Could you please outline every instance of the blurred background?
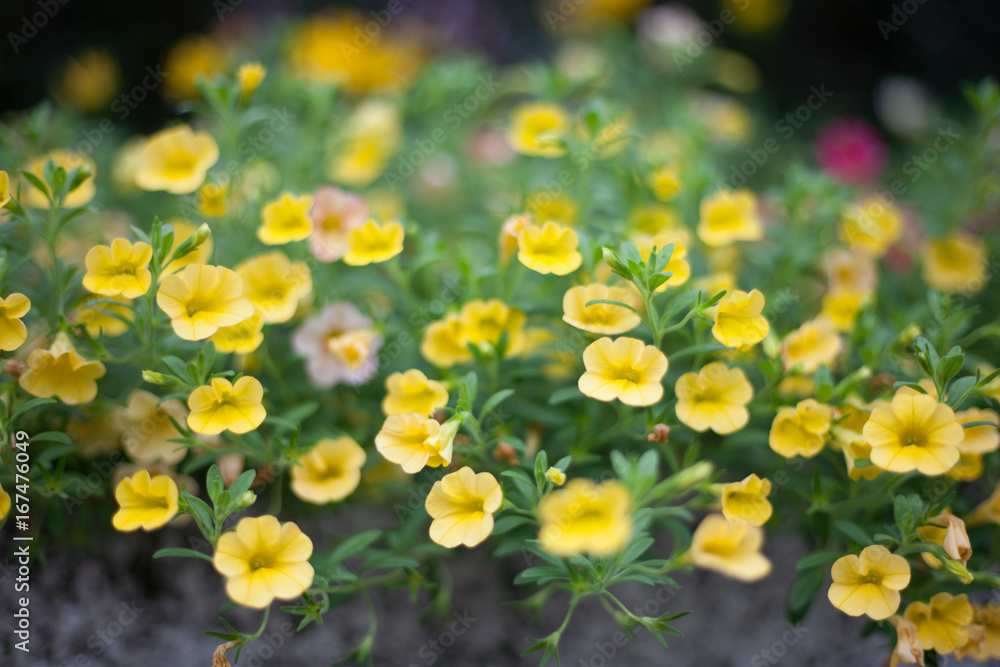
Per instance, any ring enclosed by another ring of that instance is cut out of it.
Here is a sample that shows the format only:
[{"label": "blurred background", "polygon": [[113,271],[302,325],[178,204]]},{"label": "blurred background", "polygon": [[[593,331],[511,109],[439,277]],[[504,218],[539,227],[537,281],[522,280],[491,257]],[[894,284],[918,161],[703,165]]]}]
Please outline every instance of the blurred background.
[{"label": "blurred background", "polygon": [[[927,88],[919,92],[947,104],[960,96],[960,83],[1000,72],[1000,4],[994,0],[838,0],[832,3],[809,0],[696,0],[669,4],[688,6],[710,29],[728,7],[739,20],[724,29],[715,43],[748,55],[759,68],[767,107],[778,115],[801,104],[810,86],[824,84],[837,95],[832,105],[837,112],[878,121],[878,91],[898,77],[911,77]],[[366,14],[386,9],[386,0],[364,0],[333,4],[310,0],[175,0],[168,2],[134,2],[130,0],[6,0],[0,4],[0,17],[5,43],[0,51],[0,111],[29,109],[58,87],[58,78],[69,60],[95,47],[106,49],[121,69],[118,89],[126,90],[140,83],[148,66],[166,65],[172,45],[195,32],[222,38],[252,36],[264,26],[334,6],[355,7]],[[416,19],[434,33],[434,48],[476,50],[499,63],[530,60],[550,54],[554,41],[545,6],[538,0],[400,0],[409,19]],[[159,126],[173,112],[170,105],[159,97],[139,105],[128,121],[138,132]],[[561,0],[569,8],[582,3],[611,4],[604,0]],[[618,5],[659,4],[633,0]]]}]

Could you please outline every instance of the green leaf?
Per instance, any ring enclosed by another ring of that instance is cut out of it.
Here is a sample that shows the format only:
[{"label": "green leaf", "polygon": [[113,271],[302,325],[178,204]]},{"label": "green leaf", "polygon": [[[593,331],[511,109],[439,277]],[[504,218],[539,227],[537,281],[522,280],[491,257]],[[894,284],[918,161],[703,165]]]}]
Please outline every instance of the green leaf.
[{"label": "green leaf", "polygon": [[585,308],[588,307],[599,304],[607,304],[625,308],[637,314],[640,314],[636,308],[628,304],[618,301],[610,299],[594,299],[589,301],[585,304]]},{"label": "green leaf", "polygon": [[495,393],[487,399],[483,406],[481,413],[483,417],[487,416],[490,412],[516,393],[514,389],[508,389],[503,389]]},{"label": "green leaf", "polygon": [[219,470],[217,466],[213,464],[210,468],[207,474],[206,484],[208,495],[218,510],[220,506],[218,500],[220,495],[224,489],[224,484]]},{"label": "green leaf", "polygon": [[803,570],[835,561],[844,555],[840,552],[828,550],[814,552],[800,559],[795,566],[796,570]]},{"label": "green leaf", "polygon": [[240,498],[250,489],[256,477],[255,470],[248,470],[243,473],[230,485],[229,492],[235,502],[239,502]]},{"label": "green leaf", "polygon": [[647,536],[641,536],[632,541],[624,551],[621,558],[621,562],[626,563],[631,563],[644,554],[654,542],[654,538]]},{"label": "green leaf", "polygon": [[548,405],[555,405],[572,400],[576,400],[584,397],[584,394],[575,386],[561,388],[552,393],[548,400]]},{"label": "green leaf", "polygon": [[824,582],[826,573],[825,568],[812,568],[804,571],[797,577],[790,588],[787,603],[787,611],[789,620],[793,623],[797,623],[804,618],[814,598]]},{"label": "green leaf", "polygon": [[506,533],[520,526],[531,523],[531,519],[525,516],[515,515],[504,516],[496,520],[492,534],[499,535]]},{"label": "green leaf", "polygon": [[372,544],[381,536],[383,531],[378,529],[373,529],[358,533],[343,540],[333,550],[330,554],[327,560],[327,566],[338,563],[349,557],[356,554]]},{"label": "green leaf", "polygon": [[545,484],[545,473],[548,468],[548,458],[545,450],[540,450],[536,456],[534,464],[534,475],[537,488],[541,491]]},{"label": "green leaf", "polygon": [[170,557],[197,558],[211,562],[213,562],[213,558],[205,554],[192,549],[182,548],[164,548],[157,551],[152,555],[154,559]]},{"label": "green leaf", "polygon": [[870,546],[874,541],[868,533],[855,523],[845,520],[838,520],[834,522],[834,526],[842,533],[863,546]]}]

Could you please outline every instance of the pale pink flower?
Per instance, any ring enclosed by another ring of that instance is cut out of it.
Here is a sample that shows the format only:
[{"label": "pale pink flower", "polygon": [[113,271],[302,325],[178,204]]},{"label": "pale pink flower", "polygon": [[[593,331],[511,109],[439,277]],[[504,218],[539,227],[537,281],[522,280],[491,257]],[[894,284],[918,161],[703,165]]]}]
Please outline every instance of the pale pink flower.
[{"label": "pale pink flower", "polygon": [[324,262],[338,261],[348,250],[347,239],[348,231],[363,226],[369,217],[369,207],[361,196],[345,191],[333,186],[323,186],[316,191],[311,214],[314,230],[310,238],[310,250],[317,259]]},{"label": "pale pink flower", "polygon": [[297,354],[306,358],[306,369],[312,383],[319,387],[328,388],[338,384],[359,385],[369,380],[378,369],[378,353],[384,340],[372,327],[372,321],[349,302],[337,302],[328,305],[317,315],[305,321],[296,331],[292,338],[292,347]]}]

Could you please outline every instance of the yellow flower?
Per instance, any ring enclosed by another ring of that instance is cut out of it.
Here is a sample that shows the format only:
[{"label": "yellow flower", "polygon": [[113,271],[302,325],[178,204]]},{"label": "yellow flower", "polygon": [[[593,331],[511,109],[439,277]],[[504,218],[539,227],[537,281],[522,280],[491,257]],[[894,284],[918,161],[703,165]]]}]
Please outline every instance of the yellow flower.
[{"label": "yellow flower", "polygon": [[416,369],[412,369],[403,373],[397,372],[387,376],[386,383],[387,394],[382,402],[382,411],[387,415],[410,413],[416,413],[424,416],[428,415],[437,408],[448,404],[448,392],[441,383],[428,379],[424,373]]},{"label": "yellow flower", "polygon": [[871,446],[862,440],[856,440],[849,443],[842,445],[842,452],[844,456],[849,478],[856,481],[860,479],[872,480],[884,471],[874,464],[863,467],[856,467],[856,462],[860,459],[870,459],[871,453]]},{"label": "yellow flower", "polygon": [[297,459],[299,464],[291,468],[291,490],[301,499],[307,502],[320,505],[343,500],[357,488],[361,478],[361,468],[366,460],[366,452],[352,439],[346,435],[336,439],[322,439],[311,449]]},{"label": "yellow flower", "polygon": [[748,423],[749,415],[746,406],[753,397],[753,389],[741,369],[728,369],[722,362],[711,362],[696,372],[689,372],[678,378],[675,387],[677,402],[675,410],[678,420],[700,433],[710,429],[723,436],[741,429]]},{"label": "yellow flower", "polygon": [[966,594],[955,596],[944,592],[933,595],[928,603],[920,602],[910,602],[903,615],[916,625],[924,650],[934,650],[941,654],[953,653],[969,641],[969,626],[974,620],[974,612]]},{"label": "yellow flower", "polygon": [[243,376],[233,384],[226,378],[213,378],[209,384],[198,387],[189,395],[188,404],[191,411],[187,419],[188,426],[195,432],[206,435],[217,435],[226,429],[239,435],[256,429],[263,421],[267,413],[262,405],[263,391],[261,383],[253,377]]},{"label": "yellow flower", "polygon": [[740,290],[731,290],[718,302],[712,334],[719,342],[728,347],[735,348],[758,343],[766,337],[770,329],[767,320],[761,315],[765,302],[763,294],[755,289],[748,293]]},{"label": "yellow flower", "polygon": [[976,454],[961,453],[959,460],[946,474],[950,478],[966,482],[974,481],[982,476],[984,467],[982,455]]},{"label": "yellow flower", "polygon": [[436,543],[449,549],[462,545],[473,547],[487,539],[492,532],[494,524],[493,515],[500,507],[503,501],[502,489],[495,477],[487,472],[476,474],[471,468],[466,466],[453,473],[448,474],[434,484],[425,501],[425,508],[433,520],[430,527],[430,537]]},{"label": "yellow flower", "polygon": [[[873,545],[863,549],[859,556],[849,554],[837,560],[831,568],[832,584],[828,592],[828,598],[833,605],[849,616],[867,615],[874,620],[884,620],[893,615],[900,606],[900,591],[906,588],[910,581],[910,566],[905,558],[893,554],[882,545]],[[910,619],[908,607],[906,617]]]},{"label": "yellow flower", "polygon": [[566,110],[555,104],[539,102],[521,104],[513,110],[510,127],[507,132],[507,140],[512,149],[524,155],[554,158],[565,154],[566,150],[562,140],[570,130],[570,120]]},{"label": "yellow flower", "polygon": [[968,525],[973,526],[988,522],[1000,524],[1000,485],[999,483],[989,497],[977,506],[974,510],[966,519]]},{"label": "yellow flower", "polygon": [[248,354],[257,349],[263,341],[264,337],[263,332],[264,321],[260,311],[255,311],[252,316],[233,325],[219,328],[210,338],[219,352],[227,353]]},{"label": "yellow flower", "polygon": [[418,472],[426,466],[437,467],[449,464],[452,458],[453,443],[459,423],[450,419],[445,425],[416,413],[390,415],[385,421],[382,428],[375,438],[376,448],[386,459],[401,466],[404,472],[411,474]]},{"label": "yellow flower", "polygon": [[826,434],[830,429],[833,412],[831,408],[812,399],[807,399],[798,403],[795,408],[784,407],[779,410],[772,425],[769,436],[769,447],[786,458],[797,456],[812,458],[823,449]]},{"label": "yellow flower", "polygon": [[898,240],[902,232],[902,214],[893,206],[886,206],[873,196],[863,199],[851,205],[845,210],[839,229],[840,238],[853,250],[858,250],[875,257],[883,255],[889,247]]},{"label": "yellow flower", "polygon": [[78,56],[70,59],[59,76],[53,87],[53,95],[61,104],[76,108],[87,113],[94,113],[104,110],[117,92],[121,82],[120,68],[115,58],[103,49],[89,49]]},{"label": "yellow flower", "polygon": [[[44,168],[49,159],[53,161],[59,166],[63,167],[68,175],[72,170],[83,167],[89,167],[91,176],[83,181],[76,189],[70,192],[63,203],[63,208],[78,208],[88,203],[94,198],[96,191],[95,181],[96,175],[96,165],[93,159],[88,156],[64,149],[56,149],[44,155],[35,158],[26,163],[23,168],[45,183]],[[28,187],[23,190],[23,202],[26,206],[34,208],[49,208],[49,203],[45,196],[33,187]]]},{"label": "yellow flower", "polygon": [[995,601],[985,605],[974,605],[974,623],[984,629],[985,636],[983,642],[974,652],[970,654],[973,659],[983,663],[992,658],[1000,658],[1000,612]]},{"label": "yellow flower", "polygon": [[[134,321],[134,314],[131,304],[131,300],[120,297],[107,297],[99,300],[109,300],[119,302],[114,305],[107,303],[93,304],[89,302],[99,299],[93,298],[81,304],[75,315],[75,321],[84,324],[89,335],[98,338],[102,336],[109,338],[113,338],[124,334],[129,328],[128,322]],[[0,349],[2,349],[2,338],[0,338]]]},{"label": "yellow flower", "polygon": [[0,298],[0,350],[9,352],[17,349],[24,343],[27,337],[27,326],[20,320],[29,312],[31,305],[30,300],[23,294],[15,292],[10,294],[5,298]]},{"label": "yellow flower", "polygon": [[[213,242],[210,234],[198,247],[183,256],[175,259],[166,266],[160,276],[161,281],[167,276],[177,272],[191,264],[207,264],[212,254],[213,248]],[[174,240],[168,257],[172,256],[179,246],[190,237],[199,232],[199,227],[183,220],[174,219],[169,222],[174,231]]]},{"label": "yellow flower", "polygon": [[861,251],[838,248],[827,255],[824,262],[831,292],[846,292],[869,296],[876,287],[878,278],[875,262],[871,255]]},{"label": "yellow flower", "polygon": [[[400,146],[402,139],[402,121],[400,112],[395,106],[383,100],[372,99],[359,104],[344,126],[344,139],[335,145],[335,151],[327,173],[337,183],[360,187],[368,185],[384,171],[390,159]],[[389,180],[394,176],[390,174],[385,177]],[[399,176],[395,176],[396,181],[401,180]],[[377,215],[379,209],[373,206]]]},{"label": "yellow flower", "polygon": [[465,328],[459,314],[452,314],[441,320],[433,322],[428,325],[422,339],[420,348],[422,356],[437,367],[447,368],[459,363],[463,363],[472,360],[472,354],[465,344]]},{"label": "yellow flower", "polygon": [[293,317],[300,302],[306,299],[312,293],[312,278],[309,268],[305,262],[291,262],[287,256],[280,251],[273,251],[252,257],[237,266],[235,270],[243,282],[243,294],[261,314],[265,324],[285,323]]},{"label": "yellow flower", "polygon": [[310,213],[310,209],[313,203],[313,197],[309,195],[298,196],[285,192],[277,199],[267,204],[264,208],[262,214],[263,224],[258,228],[257,236],[264,243],[268,245],[279,245],[308,238],[314,229]]},{"label": "yellow flower", "polygon": [[152,256],[152,249],[148,244],[141,242],[133,244],[123,238],[116,238],[110,246],[98,245],[88,251],[85,261],[87,271],[82,281],[84,287],[90,291],[105,296],[121,296],[132,299],[144,295],[148,290],[152,281],[152,275],[148,267]]},{"label": "yellow flower", "polygon": [[159,463],[171,466],[182,460],[188,451],[179,443],[170,441],[183,437],[171,422],[171,418],[182,425],[187,417],[188,412],[178,399],[169,399],[160,403],[159,397],[145,390],[135,390],[130,397],[126,408],[118,410],[113,417],[115,426],[121,433],[121,443],[126,453],[132,461],[144,467]]},{"label": "yellow flower", "polygon": [[986,454],[997,450],[1000,446],[1000,433],[997,429],[1000,424],[1000,416],[995,410],[971,408],[954,414],[958,422],[962,424],[985,421],[990,422],[998,426],[982,425],[964,429],[964,438],[957,446],[962,454]]},{"label": "yellow flower", "polygon": [[118,485],[115,491],[115,496],[120,509],[113,515],[112,522],[115,529],[122,532],[130,532],[141,528],[147,532],[160,528],[168,523],[178,513],[178,501],[179,491],[177,485],[172,478],[166,475],[157,475],[151,478],[148,470],[141,470],[130,477],[123,479]]},{"label": "yellow flower", "polygon": [[157,304],[171,319],[171,323],[178,336],[185,340],[200,340],[210,337],[220,328],[235,325],[253,315],[254,308],[251,302],[243,296],[243,281],[236,272],[221,266],[189,265],[179,274],[168,276],[160,286],[157,295]]},{"label": "yellow flower", "polygon": [[470,343],[486,352],[492,347],[498,345],[502,336],[506,333],[507,343],[505,356],[512,356],[521,352],[525,345],[525,336],[524,332],[525,316],[523,312],[509,306],[499,299],[492,299],[488,301],[476,300],[470,301],[463,305],[460,315],[463,344]]},{"label": "yellow flower", "polygon": [[823,298],[822,303],[821,317],[829,321],[834,330],[840,332],[847,331],[853,328],[858,313],[865,304],[867,297],[862,294],[845,290],[828,292]]},{"label": "yellow flower", "polygon": [[650,175],[649,182],[651,188],[657,199],[664,202],[668,202],[674,199],[680,191],[681,187],[680,177],[677,168],[673,167],[663,167],[655,171]]},{"label": "yellow flower", "polygon": [[0,170],[0,208],[4,207],[11,198],[10,191],[9,176],[6,171]]},{"label": "yellow flower", "polygon": [[786,336],[781,347],[781,356],[786,369],[790,369],[801,364],[801,371],[806,374],[811,374],[821,366],[832,364],[842,349],[842,341],[828,319],[818,318],[806,322]]},{"label": "yellow flower", "polygon": [[572,479],[564,488],[552,492],[541,501],[538,511],[540,526],[539,540],[542,548],[552,554],[565,557],[583,553],[601,557],[612,556],[624,547],[632,533],[631,496],[627,486],[616,480],[609,480],[597,484],[586,478]]},{"label": "yellow flower", "polygon": [[224,533],[219,539],[213,561],[216,570],[226,578],[226,590],[229,597],[238,604],[257,609],[267,608],[275,599],[291,600],[299,596],[312,585],[315,569],[307,562],[313,551],[313,544],[294,522],[281,524],[274,516],[266,516],[241,518],[234,531]]},{"label": "yellow flower", "polygon": [[700,205],[700,218],[697,230],[698,238],[711,248],[730,244],[736,241],[757,241],[763,239],[763,231],[757,212],[757,200],[753,193],[745,188],[735,191],[721,190],[710,197],[703,199]]},{"label": "yellow flower", "polygon": [[216,40],[200,35],[193,35],[180,41],[172,47],[166,58],[164,69],[168,75],[165,82],[166,96],[176,100],[198,97],[196,82],[201,77],[209,78],[226,70],[229,62],[229,54]]},{"label": "yellow flower", "polygon": [[657,348],[638,339],[623,337],[613,340],[607,336],[592,343],[584,350],[583,357],[586,371],[579,380],[578,385],[581,392],[590,397],[606,402],[617,398],[628,406],[648,406],[657,403],[663,395],[661,380],[668,368],[668,358]]},{"label": "yellow flower", "polygon": [[987,247],[981,239],[964,233],[957,233],[938,241],[925,241],[920,248],[923,259],[923,276],[929,286],[942,291],[969,294],[981,291],[989,281]]},{"label": "yellow flower", "polygon": [[611,287],[596,283],[569,288],[563,298],[563,320],[576,328],[593,333],[609,335],[624,333],[640,325],[641,319],[638,313],[620,306],[604,303],[586,306],[591,300],[612,300],[627,304],[637,309],[641,306],[634,291],[621,287]]},{"label": "yellow flower", "polygon": [[105,375],[105,366],[99,361],[86,361],[75,349],[67,334],[60,332],[55,337],[49,349],[35,349],[29,356],[27,362],[28,369],[19,379],[20,386],[31,395],[42,398],[56,397],[66,405],[78,405],[88,403],[94,399],[97,393],[97,380]]},{"label": "yellow flower", "polygon": [[550,483],[556,486],[561,486],[565,484],[567,478],[565,472],[559,468],[555,467],[550,467],[545,474],[545,479]]},{"label": "yellow flower", "polygon": [[247,102],[257,89],[267,74],[267,70],[260,62],[248,62],[241,65],[237,72],[237,79],[242,103]]},{"label": "yellow flower", "polygon": [[353,266],[362,266],[374,263],[384,262],[401,253],[403,249],[404,235],[403,227],[398,222],[389,222],[381,226],[374,220],[369,220],[363,226],[350,230],[347,235],[348,250],[343,259],[344,263]]},{"label": "yellow flower", "polygon": [[809,377],[794,375],[788,375],[779,384],[776,389],[779,396],[783,398],[801,398],[815,394],[815,381]]},{"label": "yellow flower", "polygon": [[553,221],[546,221],[543,226],[529,225],[522,229],[518,237],[518,260],[530,269],[542,274],[566,275],[576,270],[582,262],[582,256],[578,250],[578,238],[576,232]]},{"label": "yellow flower", "polygon": [[151,191],[166,191],[173,194],[189,194],[198,189],[204,182],[208,171],[219,159],[219,149],[213,137],[208,132],[195,132],[189,125],[178,125],[160,131],[149,138],[144,146],[139,167],[135,175],[135,183],[141,189]]},{"label": "yellow flower", "polygon": [[2,486],[0,486],[0,521],[3,521],[9,512],[11,505],[11,499],[9,494],[3,490]]},{"label": "yellow flower", "polygon": [[630,210],[628,214],[628,225],[638,233],[652,236],[668,230],[680,229],[680,221],[676,212],[671,208],[660,204],[654,203],[641,205]]},{"label": "yellow flower", "polygon": [[224,216],[228,211],[229,207],[228,203],[229,185],[217,185],[207,181],[198,191],[198,209],[205,217],[215,218]]},{"label": "yellow flower", "polygon": [[964,438],[964,433],[951,408],[924,394],[908,394],[897,392],[891,403],[881,403],[875,407],[863,429],[864,439],[872,446],[871,459],[874,464],[890,472],[903,473],[916,470],[925,475],[939,475],[948,471],[959,459],[958,446]]},{"label": "yellow flower", "polygon": [[899,663],[914,664],[925,667],[924,653],[921,641],[915,624],[904,616],[894,615],[887,620],[894,626],[897,636],[897,642],[890,659],[889,667],[898,667]]},{"label": "yellow flower", "polygon": [[526,200],[526,211],[531,219],[542,221],[554,221],[564,225],[571,225],[576,219],[578,208],[576,201],[570,196],[564,193],[553,194],[546,190],[541,190],[528,196]]},{"label": "yellow flower", "polygon": [[734,524],[721,514],[710,514],[703,519],[694,532],[688,557],[693,565],[700,568],[715,571],[734,579],[745,582],[757,581],[767,576],[771,570],[771,562],[760,551],[764,538],[763,529],[746,523]]},{"label": "yellow flower", "polygon": [[767,498],[771,491],[772,487],[770,480],[759,478],[756,474],[752,474],[741,481],[722,485],[721,501],[722,513],[730,521],[736,523],[748,523],[753,526],[761,526],[771,517],[773,509]]},{"label": "yellow flower", "polygon": [[506,219],[501,227],[498,241],[500,256],[503,262],[507,263],[518,248],[520,234],[523,229],[532,224],[532,216],[525,214],[517,214]]}]

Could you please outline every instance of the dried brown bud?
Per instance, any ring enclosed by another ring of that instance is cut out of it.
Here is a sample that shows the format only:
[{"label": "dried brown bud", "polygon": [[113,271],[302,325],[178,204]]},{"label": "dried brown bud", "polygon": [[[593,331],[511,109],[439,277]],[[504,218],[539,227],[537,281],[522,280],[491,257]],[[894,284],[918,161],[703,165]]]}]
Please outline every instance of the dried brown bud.
[{"label": "dried brown bud", "polygon": [[518,459],[517,452],[513,445],[505,442],[499,442],[493,452],[493,457],[498,461],[505,462],[512,466],[518,466]]},{"label": "dried brown bud", "polygon": [[223,644],[219,645],[213,653],[212,667],[232,667],[232,665],[225,655],[226,652],[238,646],[240,642],[237,639]]},{"label": "dried brown bud", "polygon": [[433,419],[441,424],[442,424],[449,419],[449,415],[445,412],[441,410],[433,412]]},{"label": "dried brown bud", "polygon": [[14,379],[19,379],[28,369],[27,365],[22,361],[15,359],[10,359],[5,362],[3,369],[3,372]]},{"label": "dried brown bud", "polygon": [[217,459],[216,464],[222,477],[224,488],[228,489],[244,470],[245,458],[239,454],[227,454]]},{"label": "dried brown bud", "polygon": [[275,472],[273,464],[269,463],[266,463],[256,469],[256,473],[254,481],[251,486],[251,490],[256,491],[270,484],[275,479]]},{"label": "dried brown bud", "polygon": [[880,393],[885,390],[890,390],[893,388],[895,381],[895,377],[887,373],[879,373],[871,376],[868,381],[869,388],[875,393]]},{"label": "dried brown bud", "polygon": [[663,444],[667,443],[669,439],[670,428],[664,424],[660,423],[655,425],[647,437],[647,441]]}]

